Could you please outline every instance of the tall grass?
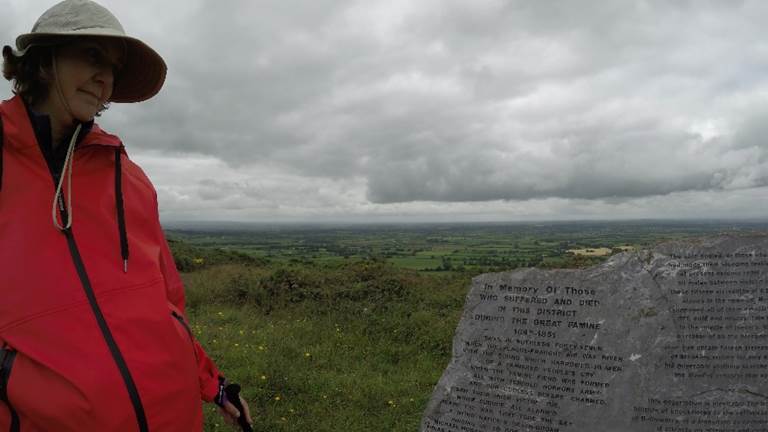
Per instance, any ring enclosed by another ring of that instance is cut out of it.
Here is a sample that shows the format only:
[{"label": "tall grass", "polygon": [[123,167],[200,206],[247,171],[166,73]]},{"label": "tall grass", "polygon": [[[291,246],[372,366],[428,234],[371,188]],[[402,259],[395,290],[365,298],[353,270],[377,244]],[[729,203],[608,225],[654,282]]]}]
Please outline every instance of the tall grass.
[{"label": "tall grass", "polygon": [[[197,337],[230,380],[241,383],[254,418],[254,430],[261,431],[417,431],[421,416],[434,386],[450,358],[451,341],[460,316],[470,276],[453,274],[427,275],[394,267],[381,261],[368,260],[331,265],[270,265],[263,262],[247,262],[206,266],[200,270],[182,274],[187,290],[187,312]],[[206,406],[205,431],[229,430],[213,406]]]}]

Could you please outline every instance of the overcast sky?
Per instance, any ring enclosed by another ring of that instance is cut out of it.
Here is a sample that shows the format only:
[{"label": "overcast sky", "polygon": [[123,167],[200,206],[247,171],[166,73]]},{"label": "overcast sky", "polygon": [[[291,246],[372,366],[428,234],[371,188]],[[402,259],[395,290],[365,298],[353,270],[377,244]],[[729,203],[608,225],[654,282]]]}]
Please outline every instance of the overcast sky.
[{"label": "overcast sky", "polygon": [[[122,137],[130,157],[144,168],[158,190],[163,220],[298,221],[484,221],[655,218],[768,218],[768,38],[764,37],[768,1],[664,1],[319,0],[103,1],[127,30],[155,48],[170,66],[165,87],[153,100],[138,104],[115,104],[98,120],[102,127]],[[0,0],[0,42],[7,44],[28,30],[52,1]],[[0,86],[0,99],[10,98],[10,85]]]}]

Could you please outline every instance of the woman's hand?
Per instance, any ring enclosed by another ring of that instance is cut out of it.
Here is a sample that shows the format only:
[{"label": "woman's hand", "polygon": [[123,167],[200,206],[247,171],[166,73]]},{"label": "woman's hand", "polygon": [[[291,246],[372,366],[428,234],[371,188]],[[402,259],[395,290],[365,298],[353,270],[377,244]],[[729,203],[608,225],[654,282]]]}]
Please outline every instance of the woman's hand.
[{"label": "woman's hand", "polygon": [[244,413],[240,413],[236,407],[229,401],[225,401],[223,407],[219,407],[219,412],[224,418],[225,422],[233,426],[238,427],[238,420],[239,416],[244,414],[246,419],[249,424],[253,424],[252,418],[251,418],[248,405],[244,399],[240,396],[240,401],[243,407]]}]

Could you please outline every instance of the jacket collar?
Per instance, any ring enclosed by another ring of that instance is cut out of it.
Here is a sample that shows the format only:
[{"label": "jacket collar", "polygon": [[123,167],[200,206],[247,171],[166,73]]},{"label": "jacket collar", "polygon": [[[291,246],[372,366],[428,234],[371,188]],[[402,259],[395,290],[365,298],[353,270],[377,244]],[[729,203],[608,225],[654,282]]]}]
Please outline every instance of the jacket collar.
[{"label": "jacket collar", "polygon": [[[7,145],[23,148],[32,146],[36,147],[38,146],[34,130],[32,125],[25,105],[20,96],[16,95],[14,97],[0,104],[0,113],[3,117],[3,130],[5,135],[8,139]],[[108,133],[102,130],[98,125],[94,123],[90,130],[80,143],[78,147],[94,145],[98,145],[110,147],[122,147],[122,141],[116,136]]]}]

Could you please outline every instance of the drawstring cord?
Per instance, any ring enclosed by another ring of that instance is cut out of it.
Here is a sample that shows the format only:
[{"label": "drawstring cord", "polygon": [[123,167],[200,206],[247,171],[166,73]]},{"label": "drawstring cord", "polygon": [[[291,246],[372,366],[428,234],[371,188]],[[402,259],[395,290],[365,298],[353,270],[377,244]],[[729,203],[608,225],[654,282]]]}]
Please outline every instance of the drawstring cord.
[{"label": "drawstring cord", "polygon": [[[72,172],[72,155],[76,141],[82,126],[79,122],[69,143],[63,168],[58,183],[52,206],[52,215],[54,226],[62,232],[71,228],[72,220],[71,174]],[[63,94],[59,80],[59,75],[57,69],[56,47],[52,48],[52,66],[55,84],[54,86],[56,90],[58,98],[67,111],[70,116],[74,119],[76,118],[72,110]],[[61,190],[65,175],[67,178],[67,193],[66,197],[67,205],[67,222],[63,225],[59,223],[59,218],[57,214],[57,202],[61,211],[64,211],[63,198],[61,195]]]},{"label": "drawstring cord", "polygon": [[124,272],[127,273],[129,252],[125,222],[124,211],[122,188],[121,150],[118,147],[115,151],[115,190],[118,227],[120,239],[121,255],[123,260],[124,268]]},{"label": "drawstring cord", "polygon": [[[81,129],[81,124],[78,125],[70,141],[63,169],[59,179],[53,202],[52,211],[53,224],[61,231],[69,230],[72,225],[72,208],[71,181],[73,161],[73,153],[76,141]],[[117,218],[120,241],[120,247],[124,273],[128,271],[129,248],[125,218],[123,193],[122,190],[122,176],[121,149],[117,148],[114,153],[115,157],[115,194]],[[59,210],[64,211],[64,201],[66,201],[66,213],[67,219],[66,223],[59,223]],[[66,199],[61,193],[65,178],[66,177],[67,188]]]},{"label": "drawstring cord", "polygon": [[[77,138],[82,127],[82,124],[78,124],[70,141],[63,167],[58,183],[52,206],[52,215],[54,226],[61,231],[65,231],[70,229],[72,224],[72,209],[71,180],[73,160],[72,156]],[[64,201],[66,201],[66,212],[67,220],[65,224],[63,220],[61,225],[59,222],[59,213],[57,210],[64,210]],[[66,176],[67,182],[67,187],[66,200],[61,194],[63,184]],[[59,204],[59,208],[57,209],[57,204]]]},{"label": "drawstring cord", "polygon": [[[76,141],[81,129],[81,124],[78,125],[70,141],[63,169],[60,176],[53,202],[52,212],[53,222],[56,227],[62,231],[70,229],[72,225],[72,208],[71,181],[73,161],[73,153]],[[122,177],[121,148],[115,149],[115,193],[117,218],[120,241],[120,247],[124,273],[128,270],[129,249],[125,219],[124,204],[122,189]],[[59,210],[64,211],[64,201],[66,201],[66,210],[67,220],[65,224],[59,223]],[[66,199],[61,193],[65,178],[66,177],[67,188]]]}]

